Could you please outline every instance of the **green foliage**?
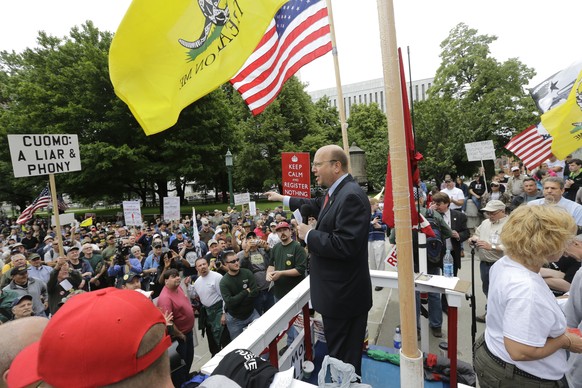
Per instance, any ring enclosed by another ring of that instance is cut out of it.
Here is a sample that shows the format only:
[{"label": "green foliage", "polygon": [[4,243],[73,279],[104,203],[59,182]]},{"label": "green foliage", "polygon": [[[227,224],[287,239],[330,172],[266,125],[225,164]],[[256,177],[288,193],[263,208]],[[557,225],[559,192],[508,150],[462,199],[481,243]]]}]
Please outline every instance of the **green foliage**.
[{"label": "green foliage", "polygon": [[[343,144],[337,109],[325,97],[314,104],[300,81],[294,76],[286,82],[279,96],[259,116],[252,116],[239,94],[228,83],[184,109],[174,127],[155,135],[147,137],[124,103],[115,96],[109,77],[108,52],[113,34],[100,31],[89,21],[79,27],[73,27],[67,37],[59,38],[39,33],[37,47],[19,52],[0,52],[0,172],[4,179],[0,188],[0,199],[24,207],[46,184],[46,177],[12,179],[12,168],[6,134],[23,133],[78,133],[83,171],[56,175],[57,189],[70,195],[74,202],[91,203],[101,198],[113,202],[138,197],[145,202],[156,202],[168,193],[168,183],[172,183],[182,198],[185,184],[194,182],[196,189],[227,193],[228,185],[224,156],[228,148],[234,155],[233,179],[235,191],[259,192],[281,184],[281,151],[304,151],[312,153],[325,144]],[[535,73],[515,58],[500,63],[490,56],[489,45],[496,39],[459,24],[442,44],[442,64],[438,70],[427,101],[415,103],[417,147],[426,159],[421,166],[423,177],[440,175],[445,171],[465,172],[476,167],[466,162],[464,143],[492,139],[499,151],[514,133],[535,122],[533,101],[524,93],[524,87]],[[388,146],[385,114],[375,105],[353,105],[348,122],[349,143],[355,143],[366,152],[368,178],[372,188],[380,188],[384,184]]]},{"label": "green foliage", "polygon": [[380,109],[378,104],[374,103],[369,105],[357,104],[352,106],[348,123],[348,137],[351,144],[355,144],[365,151],[367,168],[368,182],[371,188],[381,188],[385,182],[387,158],[388,158],[388,134],[385,114]]},{"label": "green foliage", "polygon": [[437,72],[427,101],[415,103],[415,125],[417,149],[426,157],[421,165],[422,177],[439,177],[448,172],[468,175],[478,168],[478,162],[468,164],[464,147],[465,143],[487,140],[493,140],[498,156],[505,152],[503,147],[511,137],[537,121],[533,100],[525,93],[525,87],[535,74],[534,70],[524,65],[515,57],[501,63],[490,56],[489,45],[495,41],[498,37],[486,35],[479,35],[477,31],[460,22],[442,43],[441,64]]}]

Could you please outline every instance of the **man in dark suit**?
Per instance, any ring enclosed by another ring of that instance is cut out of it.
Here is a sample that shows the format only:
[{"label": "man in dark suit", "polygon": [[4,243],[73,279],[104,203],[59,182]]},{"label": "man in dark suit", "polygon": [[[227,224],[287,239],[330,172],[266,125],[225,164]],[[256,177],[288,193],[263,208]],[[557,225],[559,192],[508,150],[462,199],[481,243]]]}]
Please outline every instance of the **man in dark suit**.
[{"label": "man in dark suit", "polygon": [[316,227],[305,224],[298,225],[299,237],[305,241],[311,256],[310,285],[313,308],[322,315],[329,355],[353,365],[357,374],[361,376],[361,367],[362,345],[365,335],[368,313],[372,305],[372,293],[367,254],[370,206],[367,196],[348,172],[348,159],[341,147],[334,145],[328,145],[319,149],[314,156],[312,169],[318,184],[328,188],[326,196],[313,199],[292,198],[272,192],[267,193],[269,201],[281,201],[292,210],[309,208],[314,214],[318,214]]},{"label": "man in dark suit", "polygon": [[460,211],[451,209],[449,208],[450,202],[450,198],[443,192],[433,195],[433,204],[431,205],[431,209],[438,211],[443,217],[452,230],[452,237],[446,241],[446,249],[450,250],[454,260],[454,276],[457,276],[458,271],[461,267],[461,250],[463,242],[469,238],[470,234],[467,225],[467,216]]},{"label": "man in dark suit", "polygon": [[[447,224],[448,224],[452,231],[451,237],[445,241],[445,249],[449,249],[454,261],[454,276],[457,276],[458,271],[461,267],[461,252],[463,242],[469,238],[470,234],[467,225],[467,216],[461,211],[450,209],[451,198],[443,192],[439,192],[434,195],[432,199],[431,209],[440,213]],[[441,328],[431,328],[433,335],[438,338],[442,337],[442,332]],[[447,308],[446,298],[443,298],[443,308]],[[442,269],[442,261],[440,265]]]}]

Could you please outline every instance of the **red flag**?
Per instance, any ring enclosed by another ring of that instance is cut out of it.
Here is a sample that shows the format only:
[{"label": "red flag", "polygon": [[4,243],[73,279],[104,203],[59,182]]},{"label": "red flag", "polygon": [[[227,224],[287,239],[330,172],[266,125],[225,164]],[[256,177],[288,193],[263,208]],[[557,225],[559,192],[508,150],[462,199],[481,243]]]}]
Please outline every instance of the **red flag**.
[{"label": "red flag", "polygon": [[235,89],[240,93],[254,115],[261,113],[278,95],[284,83],[304,65],[332,50],[327,8],[324,0],[307,1],[303,0],[290,0],[278,11],[258,46],[239,71],[230,81]]},{"label": "red flag", "polygon": [[552,138],[549,134],[545,135],[540,135],[537,126],[533,125],[511,139],[509,143],[504,147],[521,159],[526,167],[531,170],[539,166],[551,156],[551,150]]},{"label": "red flag", "polygon": [[[422,155],[415,150],[414,138],[412,128],[412,123],[407,94],[406,82],[402,57],[400,48],[398,49],[401,85],[402,93],[402,100],[406,141],[406,148],[408,156],[407,161],[409,190],[410,194],[411,217],[412,225],[418,225],[419,221],[418,212],[416,207],[412,188],[420,183],[420,172],[418,166],[418,162],[423,159]],[[390,158],[388,156],[385,190],[383,217],[383,222],[387,224],[390,228],[394,228],[394,213],[393,209],[394,205],[393,198]]]}]

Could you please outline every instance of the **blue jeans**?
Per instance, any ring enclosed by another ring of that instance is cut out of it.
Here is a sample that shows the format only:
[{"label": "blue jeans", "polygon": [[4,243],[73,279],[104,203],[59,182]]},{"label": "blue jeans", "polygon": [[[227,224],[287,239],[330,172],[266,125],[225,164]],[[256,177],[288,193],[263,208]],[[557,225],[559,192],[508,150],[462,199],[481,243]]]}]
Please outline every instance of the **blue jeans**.
[{"label": "blue jeans", "polygon": [[231,340],[234,340],[237,336],[241,334],[246,327],[255,320],[259,318],[260,316],[254,308],[252,314],[247,318],[243,320],[238,319],[234,317],[227,312],[226,315],[227,328],[228,328],[230,334]]},{"label": "blue jeans", "polygon": [[477,208],[477,210],[480,210],[481,208],[481,199],[476,198],[478,197],[472,196],[471,195],[471,199]]},{"label": "blue jeans", "polygon": [[254,308],[260,315],[264,314],[267,310],[273,306],[275,302],[273,292],[270,290],[266,289],[264,290],[260,290],[258,294],[254,300]]},{"label": "blue jeans", "polygon": [[177,352],[185,363],[188,374],[191,368],[194,357],[193,332],[193,331],[188,332],[190,333],[185,333],[185,337],[186,337],[184,341],[177,339],[178,344],[176,350]]},{"label": "blue jeans", "polygon": [[[428,293],[428,301],[429,323],[430,328],[438,328],[442,327],[443,318],[442,315],[441,293]],[[415,292],[416,298],[416,311],[417,325],[419,325],[420,319],[420,292]],[[428,274],[440,275],[440,268],[435,267],[433,268],[428,268],[427,271]]]}]

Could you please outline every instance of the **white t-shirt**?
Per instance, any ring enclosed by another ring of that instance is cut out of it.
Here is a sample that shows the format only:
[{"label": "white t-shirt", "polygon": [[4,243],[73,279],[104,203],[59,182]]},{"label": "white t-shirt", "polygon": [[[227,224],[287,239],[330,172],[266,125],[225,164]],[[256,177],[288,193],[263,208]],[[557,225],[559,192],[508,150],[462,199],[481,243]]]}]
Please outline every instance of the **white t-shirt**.
[{"label": "white t-shirt", "polygon": [[210,307],[222,299],[220,292],[220,282],[223,276],[218,273],[210,270],[207,276],[199,276],[194,283],[189,285],[188,289],[188,293],[191,298],[198,296],[203,306]]},{"label": "white t-shirt", "polygon": [[270,248],[273,248],[277,243],[281,242],[281,241],[277,233],[276,232],[272,232],[268,235],[267,242]]},{"label": "white t-shirt", "polygon": [[566,351],[561,349],[542,359],[530,361],[515,361],[511,359],[504,345],[503,338],[506,337],[516,342],[535,347],[544,347],[548,337],[555,338],[563,334],[566,329],[566,319],[555,298],[539,273],[534,273],[505,255],[491,267],[485,339],[488,347],[492,353],[506,362],[513,364],[522,370],[541,378],[552,380],[558,380],[562,378],[568,369]]},{"label": "white t-shirt", "polygon": [[564,177],[565,163],[563,160],[560,160],[556,159],[556,161],[552,162],[548,159],[545,163],[547,163],[548,167],[551,169],[557,166],[562,167],[562,170],[558,172],[555,172],[557,177],[563,178]]},{"label": "white t-shirt", "polygon": [[[465,198],[464,194],[462,190],[456,187],[454,187],[454,188],[450,190],[445,188],[446,189],[444,189],[440,191],[448,195],[451,200],[465,200]],[[461,209],[462,207],[451,202],[449,208],[452,209]]]}]

